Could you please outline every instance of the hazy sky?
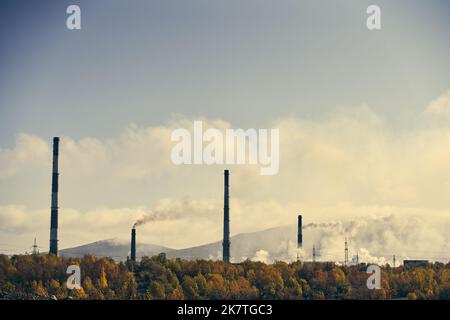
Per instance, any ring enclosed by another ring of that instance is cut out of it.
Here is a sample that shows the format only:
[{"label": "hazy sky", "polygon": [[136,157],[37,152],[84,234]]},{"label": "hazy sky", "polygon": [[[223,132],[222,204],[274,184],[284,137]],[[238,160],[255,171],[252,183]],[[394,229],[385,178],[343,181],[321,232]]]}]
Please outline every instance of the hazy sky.
[{"label": "hazy sky", "polygon": [[[280,1],[241,0],[141,1],[7,1],[1,1],[0,18],[0,145],[11,147],[18,132],[28,132],[48,138],[56,134],[74,137],[115,137],[131,122],[144,126],[162,124],[174,113],[225,119],[243,127],[261,126],[280,116],[291,115],[316,118],[339,105],[353,105],[365,102],[397,124],[403,124],[426,103],[446,90],[450,82],[450,18],[450,3],[446,1],[376,1],[382,9],[382,30],[373,33],[366,29],[366,9],[373,1]],[[80,4],[82,12],[82,31],[68,31],[65,26],[65,8],[72,3]]]},{"label": "hazy sky", "polygon": [[[170,131],[203,118],[209,125],[220,128],[281,128],[280,173],[273,177],[261,177],[257,167],[232,167],[232,233],[253,231],[293,222],[298,211],[306,211],[308,221],[346,218],[371,214],[397,214],[401,217],[416,215],[448,220],[450,209],[450,25],[450,2],[445,0],[353,1],[170,0],[152,1],[0,1],[0,249],[24,251],[37,235],[42,248],[47,249],[49,224],[51,136],[61,136],[61,195],[60,246],[65,247],[110,237],[127,238],[132,221],[155,209],[186,212],[185,218],[146,227],[141,240],[176,247],[182,247],[218,240],[221,236],[222,167],[175,167],[170,161]],[[82,30],[67,31],[65,9],[70,3],[81,6]],[[366,27],[366,7],[377,3],[381,8],[382,30],[370,32]],[[444,237],[435,242],[444,245],[448,239]],[[423,230],[429,235],[437,230]]]}]

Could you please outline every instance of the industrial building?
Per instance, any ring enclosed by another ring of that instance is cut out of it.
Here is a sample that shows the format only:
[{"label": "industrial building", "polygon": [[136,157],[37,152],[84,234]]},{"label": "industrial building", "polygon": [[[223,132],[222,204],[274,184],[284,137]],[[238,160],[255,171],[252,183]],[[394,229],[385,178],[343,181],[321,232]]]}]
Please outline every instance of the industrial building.
[{"label": "industrial building", "polygon": [[425,268],[429,266],[429,261],[427,260],[404,260],[403,263],[404,267],[407,268]]}]

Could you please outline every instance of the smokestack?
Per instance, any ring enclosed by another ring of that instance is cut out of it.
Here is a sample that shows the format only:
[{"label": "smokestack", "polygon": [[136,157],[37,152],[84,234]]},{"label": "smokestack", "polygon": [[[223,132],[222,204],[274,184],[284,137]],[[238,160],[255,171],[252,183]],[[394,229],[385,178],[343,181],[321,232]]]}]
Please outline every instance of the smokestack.
[{"label": "smokestack", "polygon": [[299,261],[299,252],[302,248],[302,215],[298,215],[298,236],[297,243],[298,247],[297,252],[297,261]]},{"label": "smokestack", "polygon": [[229,261],[230,263],[230,241],[229,236],[230,232],[229,209],[229,170],[224,170],[224,227],[223,232],[224,230],[223,239],[223,261],[228,263]]},{"label": "smokestack", "polygon": [[298,215],[298,248],[301,249],[302,247],[302,215]]},{"label": "smokestack", "polygon": [[51,215],[50,238],[50,246],[49,253],[51,254],[58,255],[58,175],[59,177],[58,168],[59,140],[59,137],[53,137],[53,160],[52,181],[51,204]]},{"label": "smokestack", "polygon": [[136,229],[133,227],[131,231],[131,246],[130,257],[131,261],[136,261]]}]

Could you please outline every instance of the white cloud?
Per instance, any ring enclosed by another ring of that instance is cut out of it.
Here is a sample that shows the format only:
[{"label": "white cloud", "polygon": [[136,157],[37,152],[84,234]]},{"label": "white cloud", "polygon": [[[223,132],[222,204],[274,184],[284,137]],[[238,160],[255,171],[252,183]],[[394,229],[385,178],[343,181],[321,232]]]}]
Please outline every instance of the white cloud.
[{"label": "white cloud", "polygon": [[440,117],[450,118],[450,90],[448,90],[448,91],[444,93],[436,99],[431,102],[426,108],[424,112],[426,113],[424,114]]},{"label": "white cloud", "polygon": [[40,168],[48,166],[48,155],[50,151],[49,145],[41,138],[31,135],[22,133],[17,136],[16,141],[16,147],[13,149],[4,149],[0,148],[0,179],[3,179],[16,176],[20,173],[32,173],[32,170],[39,170]]},{"label": "white cloud", "polygon": [[[295,216],[301,211],[310,222],[371,215],[395,214],[406,219],[414,215],[436,219],[448,219],[450,215],[450,126],[418,127],[407,130],[392,130],[387,122],[364,105],[359,107],[342,109],[321,120],[308,120],[288,117],[275,120],[270,126],[280,129],[280,173],[275,176],[259,176],[259,166],[230,166],[232,227],[232,233],[254,231],[295,222]],[[88,241],[117,237],[128,239],[130,226],[139,217],[157,209],[178,211],[176,218],[143,226],[139,236],[146,241],[176,247],[184,247],[219,240],[221,236],[223,187],[222,166],[174,166],[170,160],[171,143],[170,134],[174,128],[192,126],[194,119],[176,116],[164,126],[144,128],[132,125],[116,139],[103,139],[88,138],[77,140],[62,136],[60,152],[60,200],[61,212],[60,229],[62,246],[70,246]],[[51,143],[37,136],[20,134],[13,149],[0,149],[0,240],[21,243],[22,248],[30,243],[36,233],[43,239],[48,239],[51,157]],[[426,112],[437,112],[446,108],[450,94],[447,93],[429,105]],[[222,129],[234,126],[223,120],[202,119],[208,126]],[[425,241],[442,241],[426,236]],[[16,231],[19,240],[15,240],[12,230]]]},{"label": "white cloud", "polygon": [[267,251],[263,250],[258,250],[255,254],[255,256],[250,260],[262,262],[264,263],[268,263],[270,262],[269,257],[269,253]]}]

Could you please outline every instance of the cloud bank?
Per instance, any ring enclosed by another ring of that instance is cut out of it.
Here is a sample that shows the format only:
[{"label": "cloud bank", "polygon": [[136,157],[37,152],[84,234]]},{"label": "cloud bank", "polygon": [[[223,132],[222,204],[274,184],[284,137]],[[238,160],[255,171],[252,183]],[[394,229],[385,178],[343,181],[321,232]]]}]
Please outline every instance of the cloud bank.
[{"label": "cloud bank", "polygon": [[[266,126],[280,129],[280,170],[277,176],[260,176],[258,165],[230,166],[232,234],[253,231],[296,222],[296,215],[301,211],[307,221],[314,223],[328,223],[337,219],[354,219],[372,216],[394,215],[406,225],[413,216],[423,217],[433,221],[448,221],[450,214],[450,121],[446,121],[444,115],[448,113],[450,92],[447,92],[425,107],[418,124],[405,129],[393,129],[387,120],[380,117],[366,105],[339,109],[323,118],[313,120],[289,117],[283,117]],[[111,237],[128,238],[129,229],[135,221],[160,210],[168,214],[171,219],[159,219],[143,226],[139,236],[145,241],[179,248],[219,240],[222,226],[223,166],[173,165],[170,160],[170,152],[173,144],[170,140],[171,131],[179,127],[190,128],[195,120],[202,120],[208,126],[220,129],[233,128],[233,124],[221,119],[204,119],[175,116],[167,124],[154,127],[139,127],[131,124],[120,136],[113,139],[86,138],[78,140],[62,136],[60,150],[60,197],[61,215],[60,230],[61,246],[65,247]],[[13,250],[24,250],[36,235],[42,247],[47,248],[49,218],[51,156],[51,139],[23,133],[17,136],[16,145],[10,149],[0,148],[0,242]],[[414,229],[415,236],[427,233],[427,225]],[[430,246],[442,240],[431,237],[426,239]],[[377,234],[367,231],[375,239]],[[389,243],[378,245],[388,247]],[[413,248],[414,243],[406,242]]]}]

